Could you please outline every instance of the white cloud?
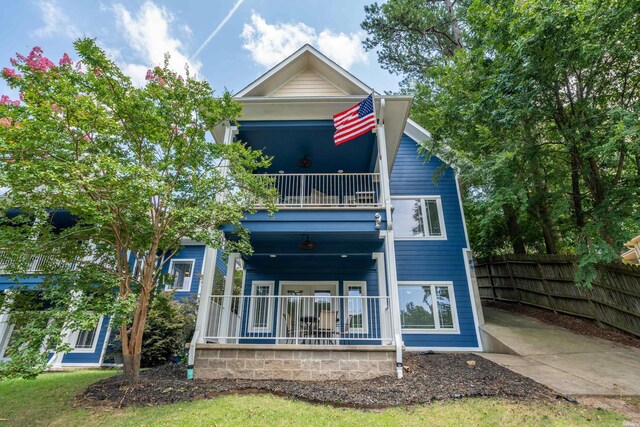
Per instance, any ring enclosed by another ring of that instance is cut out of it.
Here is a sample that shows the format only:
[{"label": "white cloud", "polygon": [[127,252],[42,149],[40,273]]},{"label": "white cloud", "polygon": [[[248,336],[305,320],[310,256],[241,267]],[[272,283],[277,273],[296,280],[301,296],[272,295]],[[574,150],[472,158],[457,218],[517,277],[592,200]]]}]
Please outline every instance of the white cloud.
[{"label": "white cloud", "polygon": [[303,23],[286,23],[270,24],[258,14],[253,12],[251,16],[251,22],[244,25],[241,37],[244,41],[243,48],[249,51],[254,61],[259,64],[266,67],[272,67],[307,43],[315,46],[324,54],[346,69],[350,68],[354,63],[368,63],[368,58],[362,46],[360,33],[334,33],[327,28],[318,34],[315,29]]},{"label": "white cloud", "polygon": [[69,18],[57,4],[55,0],[43,0],[38,3],[43,19],[44,25],[33,32],[33,36],[40,38],[50,37],[57,34],[60,34],[70,38],[77,38],[80,34],[77,28],[71,23]]},{"label": "white cloud", "polygon": [[144,79],[147,69],[164,64],[164,54],[168,52],[170,56],[169,67],[177,73],[184,74],[184,68],[187,63],[192,76],[198,74],[202,65],[200,61],[191,59],[184,53],[186,49],[181,40],[173,36],[171,29],[171,24],[175,20],[175,16],[165,8],[157,5],[151,1],[147,0],[140,8],[137,13],[133,14],[122,4],[115,4],[112,8],[116,16],[117,24],[122,30],[126,41],[138,58],[139,63],[122,63],[123,71],[131,77],[134,83],[140,85],[144,84]]}]

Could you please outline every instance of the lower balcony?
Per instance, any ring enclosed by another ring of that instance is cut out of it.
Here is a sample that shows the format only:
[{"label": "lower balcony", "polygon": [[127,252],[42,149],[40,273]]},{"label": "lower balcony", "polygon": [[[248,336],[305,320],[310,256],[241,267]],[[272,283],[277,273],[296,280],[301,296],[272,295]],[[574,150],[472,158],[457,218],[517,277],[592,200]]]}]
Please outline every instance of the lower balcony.
[{"label": "lower balcony", "polygon": [[[385,345],[392,344],[391,321],[388,296],[333,296],[329,294],[318,294],[311,296],[298,295],[294,294],[284,295],[212,296],[211,301],[205,341],[211,343],[264,345],[273,344],[307,346],[330,346]],[[256,287],[259,292],[269,292]]]},{"label": "lower balcony", "polygon": [[382,206],[382,199],[380,195],[380,173],[330,173],[308,174],[283,174],[268,174],[260,175],[267,178],[272,186],[276,188],[279,194],[276,200],[276,207],[281,208],[378,208]]}]

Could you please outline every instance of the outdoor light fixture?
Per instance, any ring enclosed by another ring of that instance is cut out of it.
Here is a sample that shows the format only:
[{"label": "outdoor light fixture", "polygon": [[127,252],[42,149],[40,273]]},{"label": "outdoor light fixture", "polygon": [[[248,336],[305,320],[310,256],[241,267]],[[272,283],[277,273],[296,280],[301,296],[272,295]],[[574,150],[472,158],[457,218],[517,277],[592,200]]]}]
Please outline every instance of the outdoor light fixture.
[{"label": "outdoor light fixture", "polygon": [[284,174],[284,171],[283,170],[279,170],[278,173],[280,174]]},{"label": "outdoor light fixture", "polygon": [[305,154],[302,159],[301,158],[298,162],[298,166],[301,168],[306,169],[310,167],[311,167],[312,163],[310,159],[309,160],[308,155]]},{"label": "outdoor light fixture", "polygon": [[268,255],[272,258],[276,258],[276,256],[277,255],[273,254]]},{"label": "outdoor light fixture", "polygon": [[310,251],[315,249],[317,244],[311,241],[310,242],[309,235],[306,235],[306,238],[304,242],[300,243],[299,248],[301,249]]},{"label": "outdoor light fixture", "polygon": [[338,173],[342,174],[344,171],[341,169],[337,171]]},{"label": "outdoor light fixture", "polygon": [[347,258],[348,256],[343,254],[342,256],[341,254],[341,258]]}]

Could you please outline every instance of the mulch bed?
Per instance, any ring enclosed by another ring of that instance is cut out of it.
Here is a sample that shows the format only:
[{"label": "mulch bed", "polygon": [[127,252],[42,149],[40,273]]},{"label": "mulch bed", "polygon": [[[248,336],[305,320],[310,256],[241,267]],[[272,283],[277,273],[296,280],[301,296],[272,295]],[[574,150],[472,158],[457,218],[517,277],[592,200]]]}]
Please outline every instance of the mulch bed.
[{"label": "mulch bed", "polygon": [[255,393],[269,393],[315,403],[329,404],[340,407],[379,408],[429,403],[435,400],[446,400],[467,397],[499,397],[520,400],[552,400],[556,395],[553,391],[544,386],[481,357],[471,354],[404,353],[405,372],[403,380],[388,376],[364,381],[320,381],[250,380],[186,380],[186,370],[183,366],[168,365],[142,372],[140,382],[134,386],[125,385],[120,375],[104,379],[88,387],[77,399],[77,403],[84,406],[108,406],[112,407],[149,406],[214,397],[226,394]]},{"label": "mulch bed", "polygon": [[591,336],[607,340],[628,346],[640,348],[640,338],[633,335],[605,325],[601,326],[596,322],[592,320],[564,314],[538,308],[529,305],[495,301],[490,302],[483,302],[484,306],[492,307],[503,310],[520,313],[539,320],[545,323],[568,329],[580,335]]}]

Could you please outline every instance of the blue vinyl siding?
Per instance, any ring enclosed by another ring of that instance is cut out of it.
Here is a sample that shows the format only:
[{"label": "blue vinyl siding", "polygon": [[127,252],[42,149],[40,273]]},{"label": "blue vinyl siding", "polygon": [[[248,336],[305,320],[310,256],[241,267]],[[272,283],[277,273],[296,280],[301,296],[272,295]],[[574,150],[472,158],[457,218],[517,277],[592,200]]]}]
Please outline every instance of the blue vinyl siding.
[{"label": "blue vinyl siding", "polygon": [[478,347],[475,323],[472,310],[472,298],[469,293],[463,251],[467,246],[454,173],[450,167],[434,184],[433,177],[444,163],[434,156],[426,164],[423,157],[418,157],[416,142],[405,135],[402,139],[390,178],[391,196],[441,196],[447,240],[396,240],[395,244],[398,281],[449,281],[453,282],[460,333],[402,334],[406,347]]},{"label": "blue vinyl siding", "polygon": [[64,355],[62,361],[63,364],[75,365],[88,364],[95,364],[100,363],[100,359],[106,340],[110,321],[110,317],[105,317],[103,320],[98,334],[96,347],[94,352],[88,353],[84,352],[78,353],[71,352]]}]

